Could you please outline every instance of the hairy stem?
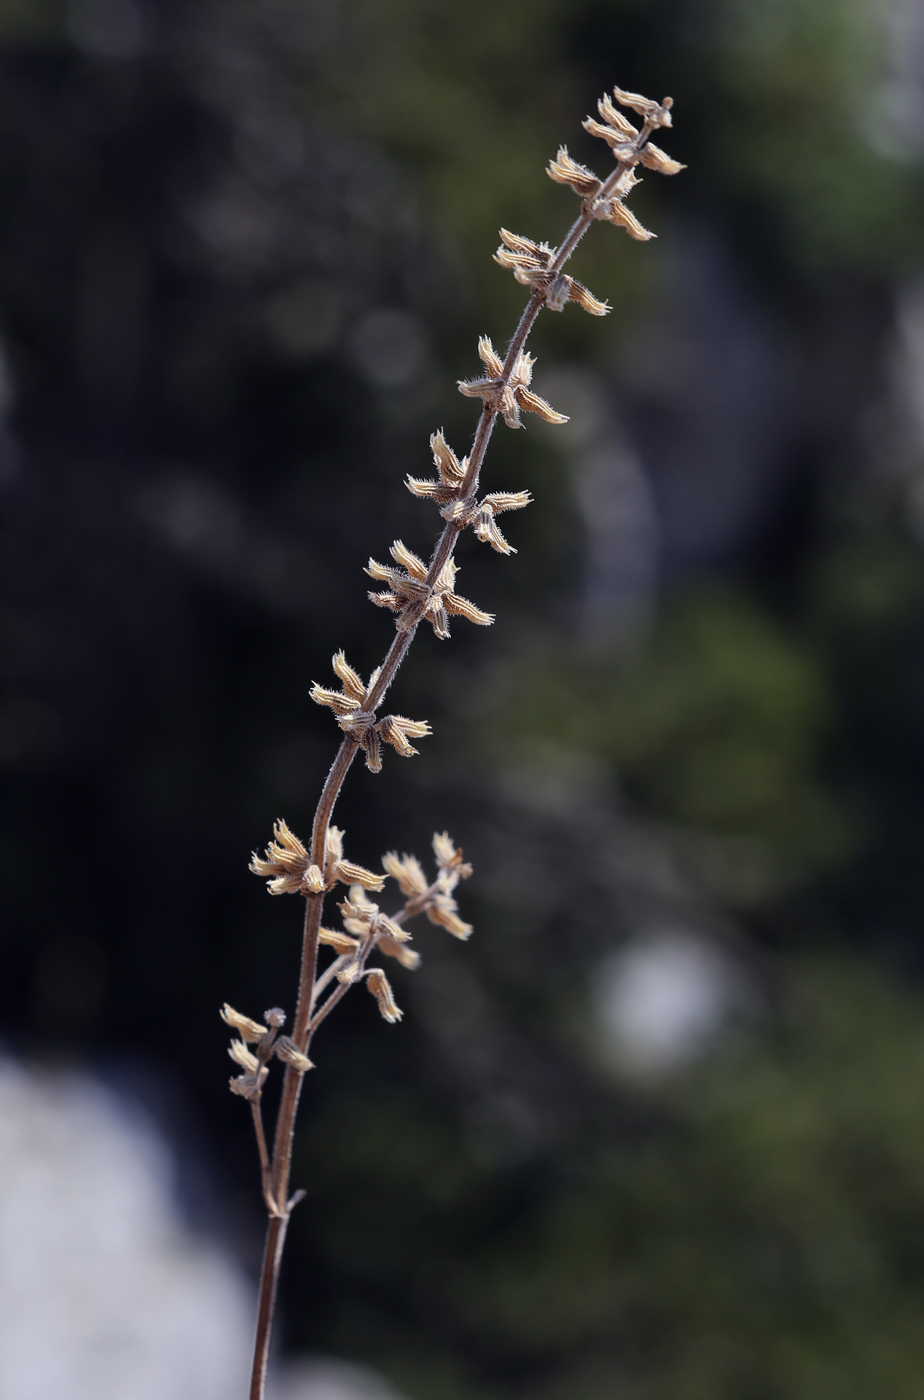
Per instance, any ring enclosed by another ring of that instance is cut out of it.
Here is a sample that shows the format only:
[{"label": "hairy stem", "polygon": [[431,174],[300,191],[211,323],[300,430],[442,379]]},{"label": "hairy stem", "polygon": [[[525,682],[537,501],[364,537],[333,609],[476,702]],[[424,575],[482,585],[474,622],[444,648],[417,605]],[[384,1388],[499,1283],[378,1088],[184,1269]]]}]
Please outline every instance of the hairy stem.
[{"label": "hairy stem", "polygon": [[263,1125],[261,1102],[259,1098],[251,1100],[251,1106],[260,1161],[262,1187],[264,1199],[270,1218],[279,1214],[279,1208],[272,1194],[272,1181],[271,1168]]},{"label": "hairy stem", "polygon": [[[292,1201],[288,1200],[293,1138],[303,1075],[290,1065],[286,1068],[277,1119],[267,1205],[270,1215],[260,1283],[256,1339],[249,1400],[264,1400],[266,1371],[281,1260]],[[314,1031],[349,989],[349,984],[341,984],[312,1016],[323,895],[307,895],[297,1009],[292,1038],[301,1053],[306,1053]],[[343,740],[327,778],[313,819],[311,860],[323,869],[327,831],[339,793],[360,746],[348,734]],[[373,687],[363,707],[373,713],[381,703],[415,638],[417,621],[395,635]],[[478,422],[460,497],[472,496],[478,490],[481,469],[498,411],[486,402]],[[499,387],[507,387],[533,325],[546,299],[545,289],[536,288],[531,295],[507,349]],[[586,203],[562,242],[549,269],[549,281],[557,277],[594,219],[593,211]],[[463,527],[455,522],[448,522],[439,537],[425,579],[431,589],[450,558]],[[636,162],[653,129],[646,121],[633,144],[633,156],[619,161],[596,195],[597,200],[610,197],[624,171]],[[373,946],[371,942],[360,959],[363,965]],[[258,1145],[262,1138],[262,1123],[258,1123]],[[403,918],[419,911],[406,909]],[[325,973],[325,986],[333,974]]]}]

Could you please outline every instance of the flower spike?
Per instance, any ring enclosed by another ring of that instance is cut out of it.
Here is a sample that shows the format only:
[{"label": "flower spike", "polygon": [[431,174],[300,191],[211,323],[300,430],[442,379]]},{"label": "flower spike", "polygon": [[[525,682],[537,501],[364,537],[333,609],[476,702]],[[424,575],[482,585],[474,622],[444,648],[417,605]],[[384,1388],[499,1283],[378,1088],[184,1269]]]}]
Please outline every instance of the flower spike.
[{"label": "flower spike", "polygon": [[[484,402],[470,457],[458,458],[440,430],[429,438],[435,470],[430,479],[407,476],[407,488],[417,498],[434,501],[445,525],[429,563],[395,539],[387,565],[370,558],[366,571],[379,590],[368,594],[374,603],[393,612],[398,632],[382,666],[365,683],[339,650],[331,663],[341,689],[312,685],[311,699],[330,709],[344,737],[316,809],[310,850],[279,818],[263,857],[253,854],[250,869],[266,880],[270,894],[297,893],[307,900],[295,1040],[281,1034],[285,1013],[272,1007],[260,1023],[225,1005],[220,1015],[236,1034],[228,1053],[240,1071],[230,1082],[231,1091],[249,1102],[255,1125],[265,1203],[279,1244],[292,1209],[306,1192],[289,1193],[290,1144],[295,1127],[297,1077],[314,1068],[307,1054],[313,1034],[351,986],[364,981],[383,1018],[394,1024],[403,1018],[383,968],[366,966],[375,949],[412,971],[421,960],[408,944],[410,919],[423,915],[458,939],[467,939],[474,930],[460,915],[455,891],[473,870],[446,831],[433,836],[436,876],[431,882],[415,857],[389,850],[382,858],[383,875],[346,859],[342,831],[329,823],[347,771],[361,747],[369,770],[379,772],[385,743],[407,758],[417,753],[412,741],[430,734],[430,724],[395,714],[377,714],[420,622],[429,621],[437,638],[448,638],[451,617],[460,616],[484,627],[495,619],[454,590],[458,568],[453,556],[461,532],[470,526],[478,539],[502,555],[516,552],[496,524],[502,512],[523,509],[532,499],[528,491],[479,493],[484,456],[496,415],[512,428],[522,427],[522,413],[534,413],[553,425],[569,421],[531,389],[534,358],[525,347],[541,306],[560,313],[572,301],[590,315],[605,316],[611,308],[563,271],[568,259],[594,219],[612,222],[640,241],[654,237],[625,205],[643,168],[670,176],[685,168],[650,141],[653,134],[672,125],[672,99],[658,102],[617,87],[598,100],[596,113],[582,125],[612,151],[616,164],[603,181],[561,146],[546,170],[553,182],[569,187],[582,201],[580,212],[559,249],[503,228],[494,260],[531,292],[512,341],[502,357],[487,336],[479,338],[480,377],[458,382],[462,395]],[[252,1386],[262,1390],[281,1250],[270,1247],[265,1251]],[[271,1061],[285,1064],[286,1091],[280,1096],[272,1154],[264,1128],[260,1100]],[[339,904],[343,928],[320,927],[324,897],[339,881],[350,888]],[[368,895],[383,888],[386,876],[396,880],[405,902],[389,916]],[[319,976],[314,971],[318,943],[331,951]],[[641,119],[633,123],[621,109],[630,109]]]},{"label": "flower spike", "polygon": [[[616,102],[639,113],[645,123],[641,129],[632,124],[605,93],[599,100],[597,106],[601,122],[590,116],[581,124],[588,133],[605,141],[624,169],[615,182],[607,184],[605,197],[601,193],[603,186],[592,171],[572,160],[565,147],[560,147],[556,158],[546,171],[555,182],[568,185],[585,200],[585,209],[596,219],[606,220],[624,228],[636,240],[647,241],[656,236],[645,228],[625,206],[624,200],[638,182],[634,167],[640,164],[658,173],[673,175],[686,168],[647,139],[653,129],[672,126],[672,99],[667,97],[660,103],[616,87],[613,91]],[[585,289],[554,286],[548,289],[546,303],[552,309],[560,309],[568,299],[577,300],[591,314],[602,315],[608,309]]]}]

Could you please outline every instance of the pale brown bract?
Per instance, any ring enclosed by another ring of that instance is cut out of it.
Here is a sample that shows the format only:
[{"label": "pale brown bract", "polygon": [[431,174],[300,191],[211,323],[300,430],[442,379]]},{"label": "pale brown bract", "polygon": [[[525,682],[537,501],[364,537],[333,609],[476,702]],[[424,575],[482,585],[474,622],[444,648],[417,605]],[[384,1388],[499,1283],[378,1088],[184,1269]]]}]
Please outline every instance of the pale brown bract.
[{"label": "pale brown bract", "polygon": [[[314,1067],[307,1053],[317,1029],[352,987],[364,981],[384,1020],[396,1024],[402,1016],[383,968],[367,964],[376,951],[411,971],[421,963],[405,925],[420,914],[461,940],[473,931],[460,914],[455,890],[473,871],[446,832],[433,835],[436,875],[429,881],[416,856],[389,851],[382,857],[383,876],[345,858],[342,831],[331,823],[336,801],[353,760],[362,751],[371,772],[381,772],[383,743],[407,759],[419,752],[410,741],[431,734],[428,721],[377,713],[422,621],[428,621],[439,639],[448,639],[451,616],[488,626],[495,617],[455,592],[455,549],[465,529],[503,556],[516,553],[497,525],[497,515],[526,507],[532,499],[529,491],[478,493],[485,453],[498,416],[511,428],[522,427],[522,413],[533,413],[552,425],[568,421],[531,388],[534,358],[526,349],[527,338],[542,307],[560,313],[571,301],[593,316],[606,315],[611,308],[563,271],[577,244],[595,221],[613,222],[641,242],[653,237],[625,204],[638,181],[637,167],[672,176],[685,168],[649,140],[654,131],[672,126],[672,99],[656,101],[616,87],[596,104],[600,120],[588,116],[583,129],[605,143],[616,163],[603,179],[560,148],[546,170],[551,180],[572,190],[581,200],[581,210],[558,247],[501,229],[495,260],[529,290],[529,300],[503,357],[485,335],[477,343],[483,374],[457,383],[463,396],[481,400],[482,407],[469,455],[459,458],[439,430],[429,438],[436,474],[432,479],[408,475],[405,485],[416,498],[436,504],[444,524],[428,563],[397,540],[390,547],[392,566],[370,559],[366,571],[380,587],[369,599],[395,615],[396,631],[384,660],[365,683],[339,650],[332,661],[341,689],[314,684],[309,696],[331,710],[343,737],[318,802],[308,846],[279,818],[263,857],[253,854],[249,869],[266,880],[270,894],[299,894],[306,902],[296,1009],[291,1038],[279,1034],[286,1018],[278,1006],[266,1012],[262,1023],[225,1004],[220,1014],[236,1035],[228,1052],[241,1073],[230,1079],[231,1091],[249,1102],[257,1141],[263,1194],[269,1219],[260,1286],[250,1400],[263,1400],[278,1279],[290,1214],[304,1192],[289,1193],[294,1128],[304,1074]],[[285,1066],[271,1155],[262,1120],[262,1093],[273,1059]],[[350,888],[339,904],[342,929],[322,927],[324,900],[339,881]],[[383,889],[386,877],[396,881],[405,903],[388,913],[367,896]],[[334,957],[322,971],[318,966],[319,949],[329,949]],[[642,121],[634,125],[620,108],[632,110]]]}]

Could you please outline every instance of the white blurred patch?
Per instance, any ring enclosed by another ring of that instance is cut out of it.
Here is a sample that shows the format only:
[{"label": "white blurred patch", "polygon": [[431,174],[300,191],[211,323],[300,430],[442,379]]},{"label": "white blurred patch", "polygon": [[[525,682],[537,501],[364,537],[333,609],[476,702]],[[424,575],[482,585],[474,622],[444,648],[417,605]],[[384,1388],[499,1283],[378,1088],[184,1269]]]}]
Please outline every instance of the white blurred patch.
[{"label": "white blurred patch", "polygon": [[0,1061],[0,1392],[0,1396],[24,1400],[227,1400],[245,1394],[253,1325],[253,1292],[231,1257],[185,1230],[172,1201],[170,1156],[155,1132],[129,1115],[118,1099],[85,1075],[41,1072]]},{"label": "white blurred patch", "polygon": [[882,156],[900,162],[911,163],[919,161],[924,150],[924,11],[919,0],[881,0],[875,12],[882,27],[885,53],[885,73],[879,86],[874,90],[869,110],[862,112],[860,129],[867,142]]},{"label": "white blurred patch", "polygon": [[267,1400],[403,1400],[402,1396],[381,1377],[371,1370],[340,1361],[316,1358],[290,1364],[277,1375],[271,1377],[267,1389]]},{"label": "white blurred patch", "polygon": [[596,1013],[607,1057],[623,1069],[661,1073],[683,1064],[706,1049],[726,1023],[731,1013],[748,1002],[748,990],[741,972],[714,943],[685,929],[664,927],[636,937],[623,948],[604,959],[594,974],[593,991]]}]

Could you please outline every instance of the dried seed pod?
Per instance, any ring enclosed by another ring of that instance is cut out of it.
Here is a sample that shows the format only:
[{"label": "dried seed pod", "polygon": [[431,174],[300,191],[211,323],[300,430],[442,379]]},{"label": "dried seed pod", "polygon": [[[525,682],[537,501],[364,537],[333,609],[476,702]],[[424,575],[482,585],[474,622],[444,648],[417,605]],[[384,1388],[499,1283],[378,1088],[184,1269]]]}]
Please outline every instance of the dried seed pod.
[{"label": "dried seed pod", "polygon": [[659,126],[670,127],[672,123],[671,110],[674,100],[670,97],[665,97],[661,103],[647,98],[639,94],[625,91],[615,86],[613,92],[618,103],[635,111],[647,122],[652,126]]},{"label": "dried seed pod", "polygon": [[409,970],[415,970],[420,964],[420,955],[405,944],[398,943],[386,935],[381,937],[376,946],[380,952],[396,959],[404,967]]},{"label": "dried seed pod", "polygon": [[382,863],[387,873],[396,880],[403,894],[408,897],[422,896],[429,886],[418,860],[413,856],[404,854],[399,858],[397,852],[389,852],[382,856]]},{"label": "dried seed pod", "polygon": [[278,1058],[293,1067],[300,1073],[304,1073],[315,1067],[312,1061],[304,1054],[298,1048],[289,1037],[281,1036],[275,1044],[275,1052]]},{"label": "dried seed pod", "polygon": [[249,1100],[259,1100],[263,1085],[269,1072],[264,1065],[257,1074],[247,1074],[230,1078],[229,1087],[232,1093],[243,1097]]},{"label": "dried seed pod", "polygon": [[352,862],[344,860],[338,860],[334,867],[334,878],[340,882],[352,885],[356,884],[373,891],[380,891],[384,886],[384,878]]},{"label": "dried seed pod", "polygon": [[606,201],[600,201],[594,208],[594,217],[610,221],[625,228],[631,237],[639,241],[649,241],[657,236],[643,227],[628,208],[618,198]]},{"label": "dried seed pod", "polygon": [[583,198],[592,198],[598,194],[602,183],[592,171],[572,159],[565,146],[561,146],[554,161],[550,162],[546,172],[554,182],[567,185]]},{"label": "dried seed pod", "polygon": [[327,929],[322,927],[319,931],[319,943],[332,947],[338,955],[347,955],[356,951],[358,947],[358,940],[340,931]]},{"label": "dried seed pod", "polygon": [[255,1042],[261,1040],[268,1032],[268,1027],[238,1012],[227,1003],[225,1003],[219,1014],[224,1022],[237,1032],[245,1042]]},{"label": "dried seed pod", "polygon": [[463,921],[458,915],[456,901],[451,895],[439,894],[434,896],[426,911],[428,919],[432,922],[445,928],[455,937],[463,941],[467,940],[473,931],[473,926]]},{"label": "dried seed pod", "polygon": [[652,142],[648,142],[641,152],[640,161],[646,168],[667,175],[674,175],[687,168],[684,164],[674,160]]},{"label": "dried seed pod", "polygon": [[419,751],[410,744],[407,737],[425,737],[432,733],[430,725],[424,721],[413,721],[398,715],[390,715],[383,718],[376,727],[383,740],[391,745],[404,757],[415,756]]},{"label": "dried seed pod", "polygon": [[228,1051],[229,1056],[243,1069],[250,1074],[255,1074],[259,1067],[259,1062],[254,1054],[248,1050],[246,1044],[242,1041],[232,1041]]},{"label": "dried seed pod", "polygon": [[381,1015],[390,1023],[395,1023],[403,1018],[403,1013],[394,1002],[390,985],[384,972],[380,969],[374,968],[367,973],[367,986],[371,994],[376,998]]}]

